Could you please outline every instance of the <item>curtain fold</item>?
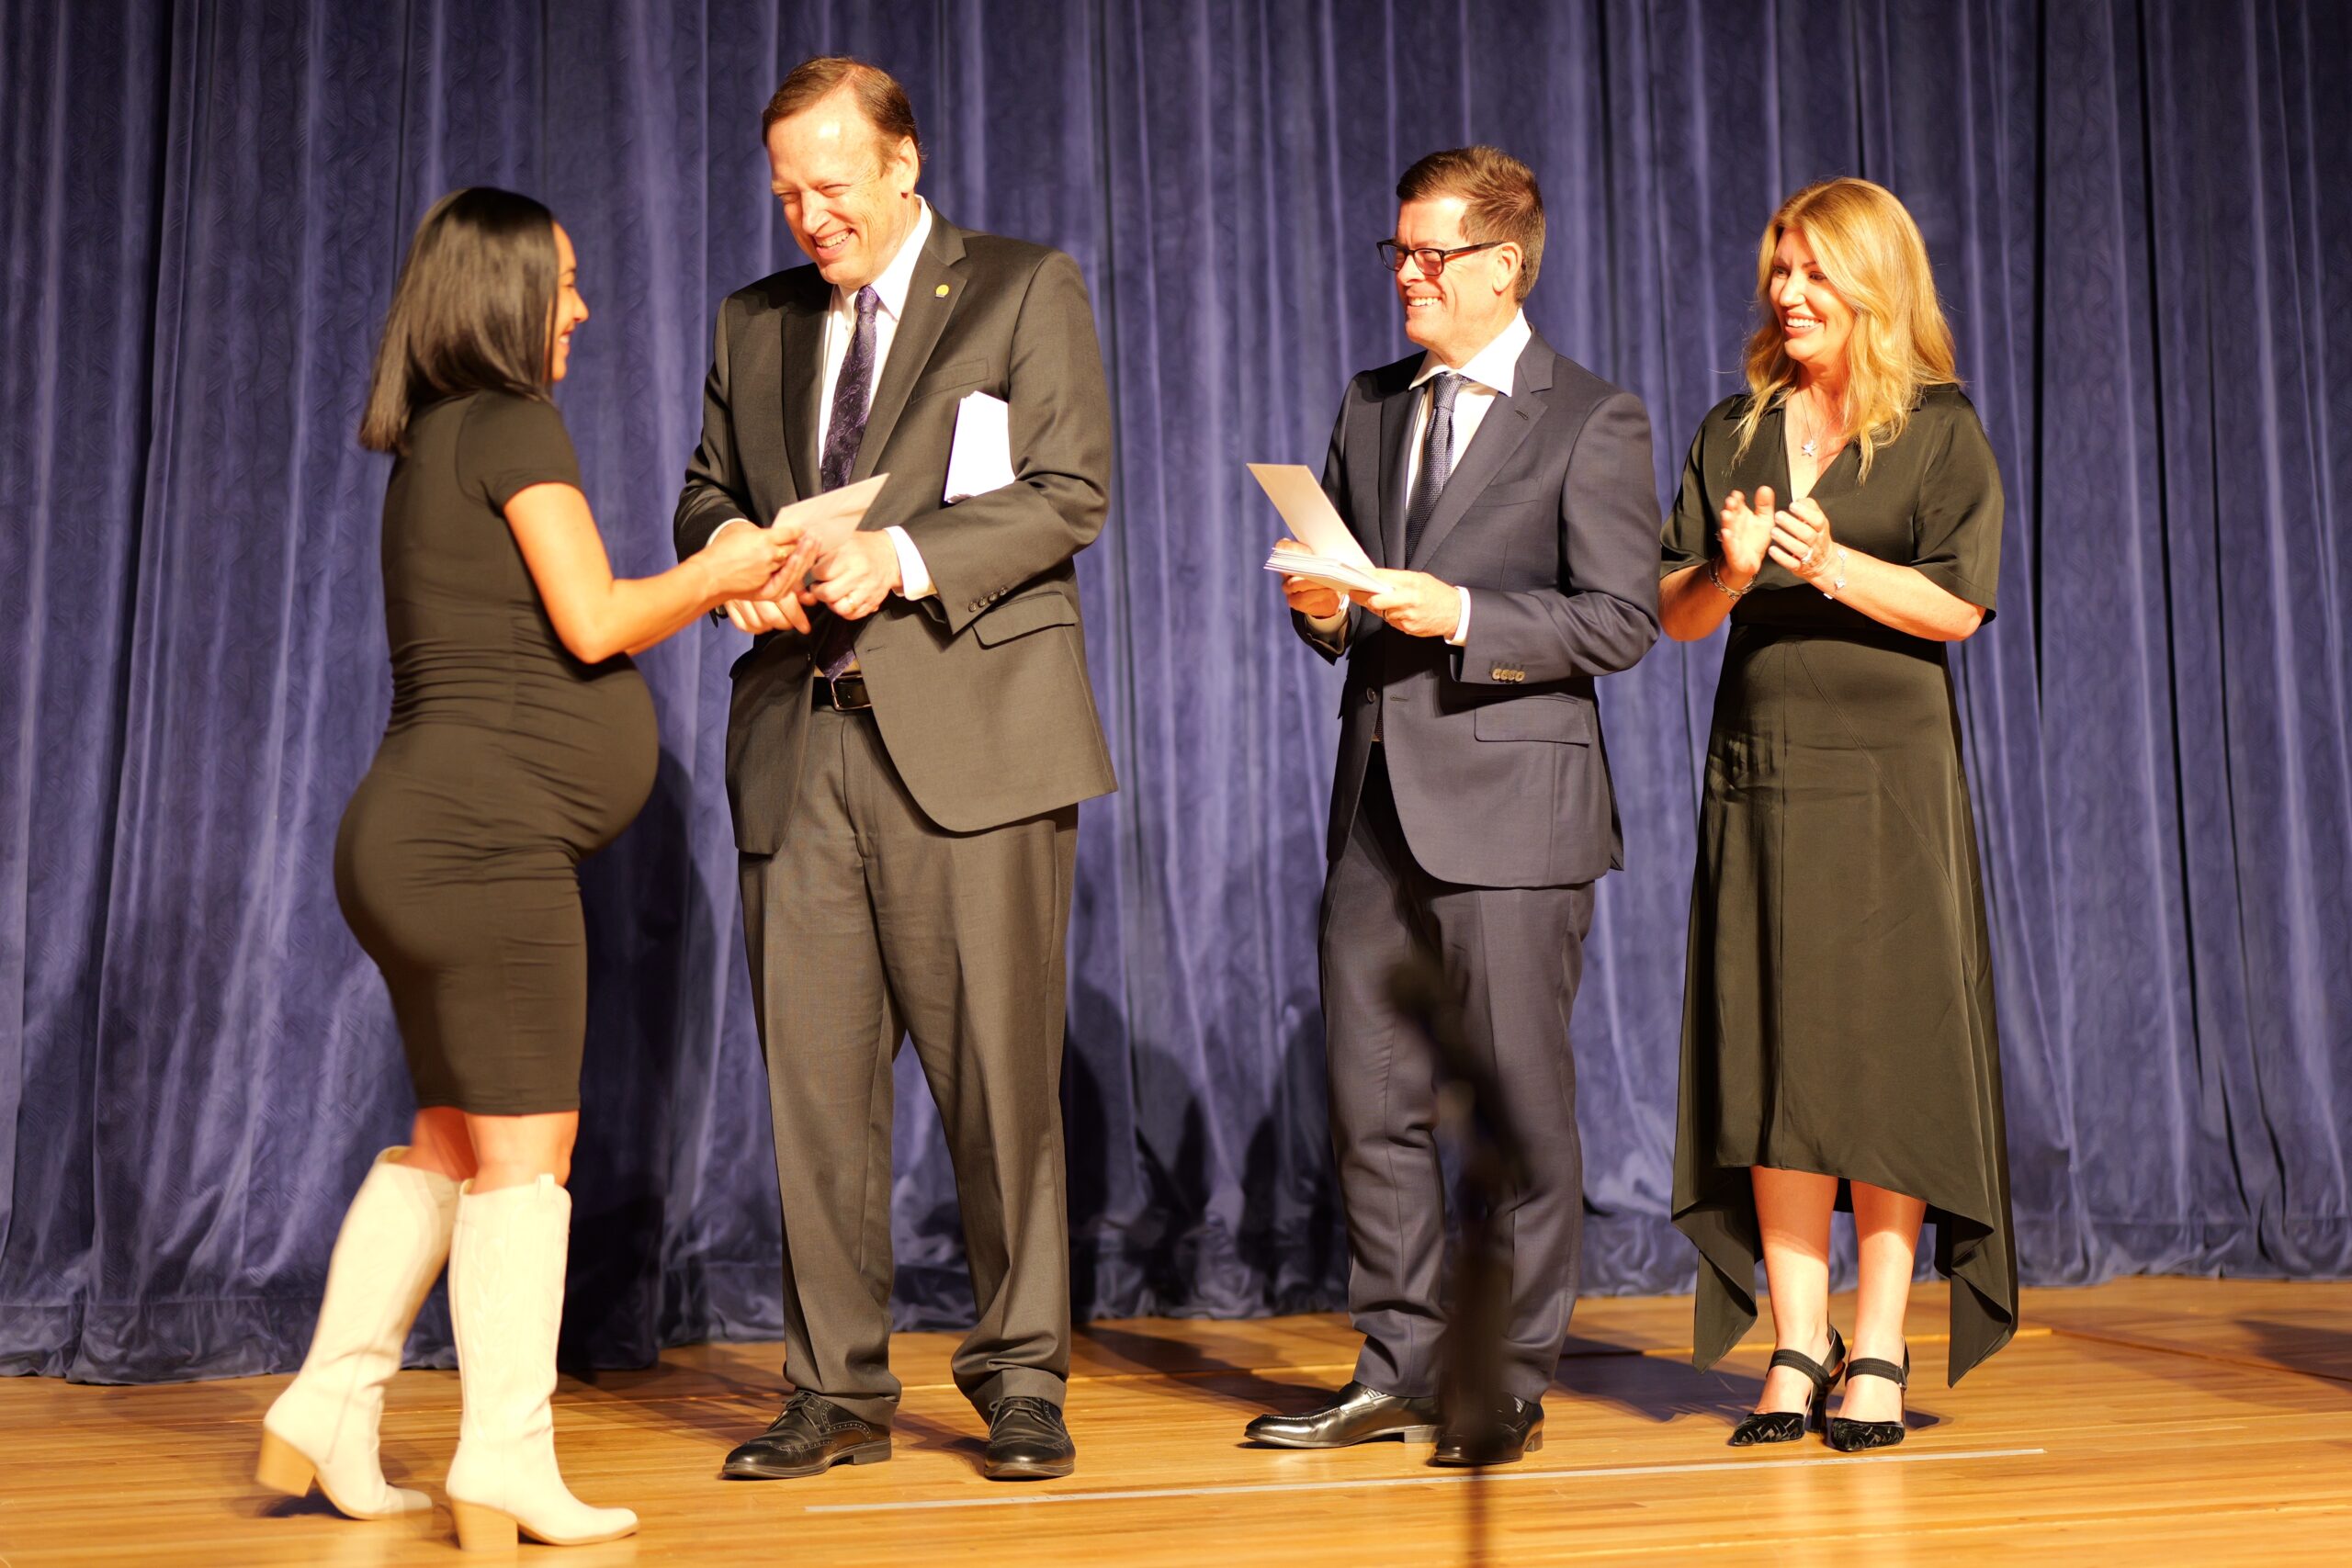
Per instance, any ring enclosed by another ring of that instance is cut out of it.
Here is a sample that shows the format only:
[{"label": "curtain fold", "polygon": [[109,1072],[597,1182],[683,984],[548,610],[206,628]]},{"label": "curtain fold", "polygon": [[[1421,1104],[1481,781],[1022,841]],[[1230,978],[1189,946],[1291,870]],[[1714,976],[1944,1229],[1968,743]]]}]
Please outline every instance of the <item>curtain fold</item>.
[{"label": "curtain fold", "polygon": [[[1118,426],[1113,522],[1080,562],[1091,656],[1122,790],[1082,814],[1066,1081],[1076,1305],[1082,1314],[1265,1313],[1339,1304],[1347,1268],[1329,1165],[1314,936],[1339,679],[1292,638],[1259,561],[1278,524],[1240,465],[1320,459],[1347,378],[1408,352],[1374,254],[1403,166],[1431,148],[1493,140],[1538,168],[1551,231],[1530,316],[1559,349],[1644,396],[1656,427],[1661,497],[1702,412],[1736,385],[1760,224],[1796,185],[1849,172],[1890,184],[1919,220],[2009,496],[2000,619],[1955,656],[1994,926],[2019,1244],[2029,1280],[2080,1283],[2124,1271],[2352,1274],[2352,551],[2340,534],[2352,470],[2352,10],[2316,0],[1381,2],[1377,0],[411,0],[394,6],[268,0],[0,0],[0,1369],[114,1382],[258,1372],[299,1359],[343,1205],[413,1111],[384,991],[336,913],[328,865],[341,807],[368,761],[390,701],[375,542],[386,464],[352,442],[375,334],[411,227],[446,188],[491,182],[540,196],[572,232],[593,314],[560,397],[617,570],[660,569],[719,298],[797,257],[768,192],[758,112],[791,62],[832,50],[876,59],[907,84],[928,143],[924,191],[947,219],[1066,248],[1091,287]],[[780,1234],[721,779],[729,631],[696,626],[641,659],[662,716],[661,773],[644,817],[582,873],[594,968],[566,1348],[582,1364],[638,1364],[679,1340],[776,1334]],[[1721,644],[1668,645],[1602,685],[1629,864],[1604,884],[1576,1028],[1595,1292],[1687,1290],[1694,1259],[1665,1223],[1693,812]],[[950,1325],[970,1312],[947,1155],[912,1058],[900,1062],[895,1219],[901,1324]],[[447,1359],[437,1298],[411,1348]]]}]

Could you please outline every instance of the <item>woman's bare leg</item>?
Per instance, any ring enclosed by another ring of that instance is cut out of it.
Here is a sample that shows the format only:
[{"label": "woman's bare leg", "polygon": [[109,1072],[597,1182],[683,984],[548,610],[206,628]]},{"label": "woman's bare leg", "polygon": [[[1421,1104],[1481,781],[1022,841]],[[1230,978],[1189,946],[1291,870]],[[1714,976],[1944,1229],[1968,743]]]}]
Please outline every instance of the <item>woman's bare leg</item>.
[{"label": "woman's bare leg", "polygon": [[[1837,1178],[1812,1173],[1758,1167],[1750,1170],[1772,1312],[1776,1348],[1793,1349],[1821,1362],[1829,1349],[1828,1298],[1828,1256],[1831,1214],[1837,1191]],[[1797,1371],[1784,1368],[1769,1371],[1758,1411],[1796,1412],[1805,1409],[1812,1393],[1812,1383]]]},{"label": "woman's bare leg", "polygon": [[[1860,1269],[1857,1321],[1850,1349],[1853,1356],[1876,1358],[1902,1365],[1904,1325],[1926,1205],[1924,1200],[1857,1181],[1851,1184]],[[1850,1420],[1892,1421],[1900,1419],[1904,1411],[1903,1390],[1887,1379],[1866,1377],[1849,1383],[1838,1414]]]},{"label": "woman's bare leg", "polygon": [[478,1168],[473,1175],[474,1191],[485,1192],[528,1184],[542,1174],[551,1175],[558,1186],[567,1185],[571,1158],[578,1130],[577,1111],[508,1116],[467,1115],[465,1122]]},{"label": "woman's bare leg", "polygon": [[464,1112],[450,1107],[433,1107],[421,1110],[414,1120],[408,1149],[398,1163],[461,1182],[474,1176],[476,1162]]}]

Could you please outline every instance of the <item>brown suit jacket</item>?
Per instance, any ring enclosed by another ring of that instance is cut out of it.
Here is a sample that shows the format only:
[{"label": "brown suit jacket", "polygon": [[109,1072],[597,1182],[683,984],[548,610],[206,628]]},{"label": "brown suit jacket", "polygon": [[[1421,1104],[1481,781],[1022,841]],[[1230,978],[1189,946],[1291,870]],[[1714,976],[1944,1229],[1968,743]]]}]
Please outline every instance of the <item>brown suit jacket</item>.
[{"label": "brown suit jacket", "polygon": [[[885,472],[891,477],[861,526],[906,528],[934,579],[936,595],[911,603],[893,594],[860,632],[856,646],[884,744],[917,805],[943,829],[968,832],[1032,818],[1116,788],[1089,679],[1073,558],[1103,527],[1111,466],[1111,411],[1089,298],[1076,263],[1050,248],[956,228],[936,214],[876,389],[852,480]],[[718,524],[737,516],[763,524],[782,505],[817,494],[820,434],[816,427],[829,284],[811,265],[775,274],[729,296],[719,309],[700,442],[689,464],[674,522],[680,558],[700,550]],[[747,854],[773,854],[789,829],[814,680],[806,638],[783,631],[763,636],[733,666],[727,778],[739,846]],[[942,497],[959,400],[978,389],[1008,400],[1016,483],[945,508]]]}]

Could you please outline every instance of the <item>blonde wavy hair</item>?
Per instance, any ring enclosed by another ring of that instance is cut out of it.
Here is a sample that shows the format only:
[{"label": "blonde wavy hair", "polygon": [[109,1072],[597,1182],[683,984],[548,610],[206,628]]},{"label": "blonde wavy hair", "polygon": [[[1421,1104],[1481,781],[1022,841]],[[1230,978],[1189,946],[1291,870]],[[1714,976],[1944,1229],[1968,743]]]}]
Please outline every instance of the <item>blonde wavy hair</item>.
[{"label": "blonde wavy hair", "polygon": [[1959,385],[1952,336],[1943,315],[1923,239],[1909,213],[1890,191],[1868,180],[1842,177],[1807,186],[1786,199],[1767,224],[1758,248],[1757,296],[1762,318],[1746,347],[1744,370],[1753,396],[1738,427],[1737,453],[1744,457],[1766,412],[1786,395],[1797,379],[1797,366],[1785,353],[1785,337],[1773,299],[1772,269],[1779,243],[1792,230],[1801,230],[1821,269],[1855,314],[1846,350],[1845,434],[1860,440],[1861,473],[1867,477],[1876,448],[1900,438],[1921,392],[1934,386]]}]

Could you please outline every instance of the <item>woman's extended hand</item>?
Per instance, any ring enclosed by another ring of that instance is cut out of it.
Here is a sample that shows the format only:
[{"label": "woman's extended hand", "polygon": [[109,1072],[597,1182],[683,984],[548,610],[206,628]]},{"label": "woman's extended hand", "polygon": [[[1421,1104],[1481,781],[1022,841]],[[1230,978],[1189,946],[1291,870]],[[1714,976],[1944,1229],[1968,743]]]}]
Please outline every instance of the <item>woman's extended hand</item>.
[{"label": "woman's extended hand", "polygon": [[798,542],[797,536],[771,528],[745,525],[723,527],[700,553],[709,575],[708,590],[714,600],[726,601],[772,594],[778,575],[794,555]]}]

